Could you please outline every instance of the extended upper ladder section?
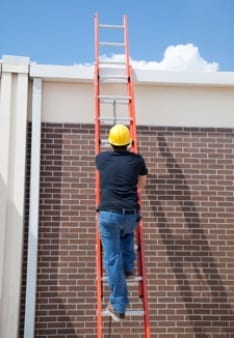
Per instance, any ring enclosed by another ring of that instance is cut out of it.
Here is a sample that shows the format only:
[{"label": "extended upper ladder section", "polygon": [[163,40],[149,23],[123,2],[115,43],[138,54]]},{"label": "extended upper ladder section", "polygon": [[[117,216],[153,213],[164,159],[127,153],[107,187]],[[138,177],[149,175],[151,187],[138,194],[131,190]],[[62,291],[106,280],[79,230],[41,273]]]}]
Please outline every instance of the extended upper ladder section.
[{"label": "extended upper ladder section", "polygon": [[[135,137],[135,132],[132,127],[133,125],[133,119],[135,119],[134,94],[132,76],[132,70],[129,61],[128,33],[127,26],[127,18],[125,14],[123,17],[123,21],[121,25],[114,25],[100,24],[98,16],[96,13],[95,18],[95,81],[94,79],[96,104],[95,109],[96,113],[95,119],[96,125],[101,124],[106,124],[113,125],[117,123],[121,123],[129,125],[132,136]],[[103,139],[99,140],[102,144]]]},{"label": "extended upper ladder section", "polygon": [[[135,106],[134,91],[132,71],[129,60],[127,18],[124,14],[121,25],[100,24],[98,14],[95,14],[95,70],[94,79],[95,121],[95,150],[96,156],[107,144],[107,134],[111,126],[118,123],[126,124],[129,127],[132,139],[131,150],[137,153],[137,134],[136,129]],[[132,279],[128,282],[129,286],[137,283],[139,291],[139,297],[142,301],[142,306],[139,308],[130,308],[126,313],[126,319],[137,316],[142,317],[144,324],[144,332],[146,338],[151,338],[150,330],[145,268],[144,257],[143,224],[141,221],[136,231],[137,276]],[[103,308],[104,289],[107,282],[106,276],[104,275],[102,257],[102,247],[97,226],[96,237],[96,264],[97,278],[96,282],[97,292],[97,338],[103,338],[103,321],[106,314]],[[100,199],[100,179],[98,171],[96,171],[96,205],[99,205]]]}]

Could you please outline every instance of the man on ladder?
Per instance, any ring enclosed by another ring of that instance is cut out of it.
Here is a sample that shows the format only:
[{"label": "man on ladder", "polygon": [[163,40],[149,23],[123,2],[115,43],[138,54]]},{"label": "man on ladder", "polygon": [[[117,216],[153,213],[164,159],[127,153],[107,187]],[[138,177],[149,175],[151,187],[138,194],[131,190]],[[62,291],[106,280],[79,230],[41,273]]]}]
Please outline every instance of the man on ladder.
[{"label": "man on ladder", "polygon": [[134,264],[135,260],[134,239],[134,232],[141,218],[137,189],[145,188],[148,170],[145,163],[144,158],[140,155],[127,150],[131,142],[131,137],[129,129],[125,125],[117,124],[109,130],[108,142],[112,145],[112,151],[99,152],[96,156],[96,167],[100,174],[100,188],[101,192],[100,201],[98,208],[99,231],[104,253],[104,264],[107,275],[110,291],[109,302],[106,308],[106,311],[114,321],[121,321],[125,316],[125,311],[129,302],[128,297],[128,291],[126,279],[135,274]]}]

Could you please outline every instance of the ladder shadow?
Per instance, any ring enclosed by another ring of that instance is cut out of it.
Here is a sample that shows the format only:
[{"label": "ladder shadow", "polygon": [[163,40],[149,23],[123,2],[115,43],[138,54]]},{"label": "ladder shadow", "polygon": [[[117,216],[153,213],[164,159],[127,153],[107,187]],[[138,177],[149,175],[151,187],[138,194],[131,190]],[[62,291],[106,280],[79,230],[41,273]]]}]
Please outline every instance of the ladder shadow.
[{"label": "ladder shadow", "polygon": [[[165,246],[170,263],[189,319],[194,333],[196,337],[210,337],[211,332],[214,334],[228,334],[231,338],[229,323],[234,322],[234,314],[226,291],[220,275],[208,241],[195,205],[192,199],[189,188],[182,170],[169,150],[165,138],[160,135],[158,141],[158,145],[161,156],[166,159],[167,172],[166,176],[149,175],[149,180],[155,184],[148,184],[146,191],[149,201],[150,207],[158,227],[158,231]],[[178,203],[183,216],[185,225],[184,230],[185,235],[182,238],[181,233],[177,236],[173,233],[173,230],[168,222],[166,213],[163,207],[163,201],[166,200],[169,204],[171,200]],[[164,186],[163,189],[167,197],[162,201],[157,188],[158,185]],[[193,284],[195,277],[196,285],[200,287],[198,291],[199,301],[195,294]],[[189,275],[186,269],[189,265],[190,271]]]}]

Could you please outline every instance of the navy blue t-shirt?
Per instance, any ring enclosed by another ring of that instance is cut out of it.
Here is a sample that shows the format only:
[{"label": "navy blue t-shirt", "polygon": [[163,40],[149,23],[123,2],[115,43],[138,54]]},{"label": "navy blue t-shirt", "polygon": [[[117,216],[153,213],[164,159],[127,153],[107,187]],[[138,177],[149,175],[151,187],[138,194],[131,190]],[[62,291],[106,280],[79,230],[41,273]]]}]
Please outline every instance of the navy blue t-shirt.
[{"label": "navy blue t-shirt", "polygon": [[96,157],[96,167],[100,174],[101,200],[97,210],[108,210],[130,209],[139,208],[138,199],[137,188],[138,176],[147,174],[149,172],[141,155],[127,151],[119,152],[113,151],[100,152]]}]

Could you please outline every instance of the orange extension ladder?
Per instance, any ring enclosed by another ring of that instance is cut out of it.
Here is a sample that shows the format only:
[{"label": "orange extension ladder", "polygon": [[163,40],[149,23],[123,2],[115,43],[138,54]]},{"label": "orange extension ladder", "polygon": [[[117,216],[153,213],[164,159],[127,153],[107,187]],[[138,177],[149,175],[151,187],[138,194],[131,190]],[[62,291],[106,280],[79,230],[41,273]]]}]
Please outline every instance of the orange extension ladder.
[{"label": "orange extension ladder", "polygon": [[[135,113],[134,89],[132,71],[129,60],[127,16],[123,14],[122,25],[99,24],[99,15],[95,13],[95,62],[94,85],[95,115],[95,153],[97,154],[108,145],[107,140],[107,134],[111,126],[117,123],[123,123],[129,127],[132,139],[131,150],[137,153],[137,137]],[[141,305],[141,309],[128,310],[125,316],[143,316],[145,338],[151,338],[150,330],[149,311],[147,295],[146,274],[145,270],[144,257],[143,222],[141,221],[136,231],[137,271],[138,276],[134,277],[134,282],[139,284],[139,296],[142,300]],[[103,317],[105,317],[105,311],[103,311],[103,295],[104,284],[107,280],[104,273],[102,258],[102,248],[97,225],[96,236],[96,265],[97,277],[96,281],[97,293],[97,338],[103,338]],[[98,171],[96,169],[96,205],[98,205],[100,200],[100,179]],[[115,51],[114,55],[107,57],[111,47]],[[110,38],[117,42],[108,42]]]}]

